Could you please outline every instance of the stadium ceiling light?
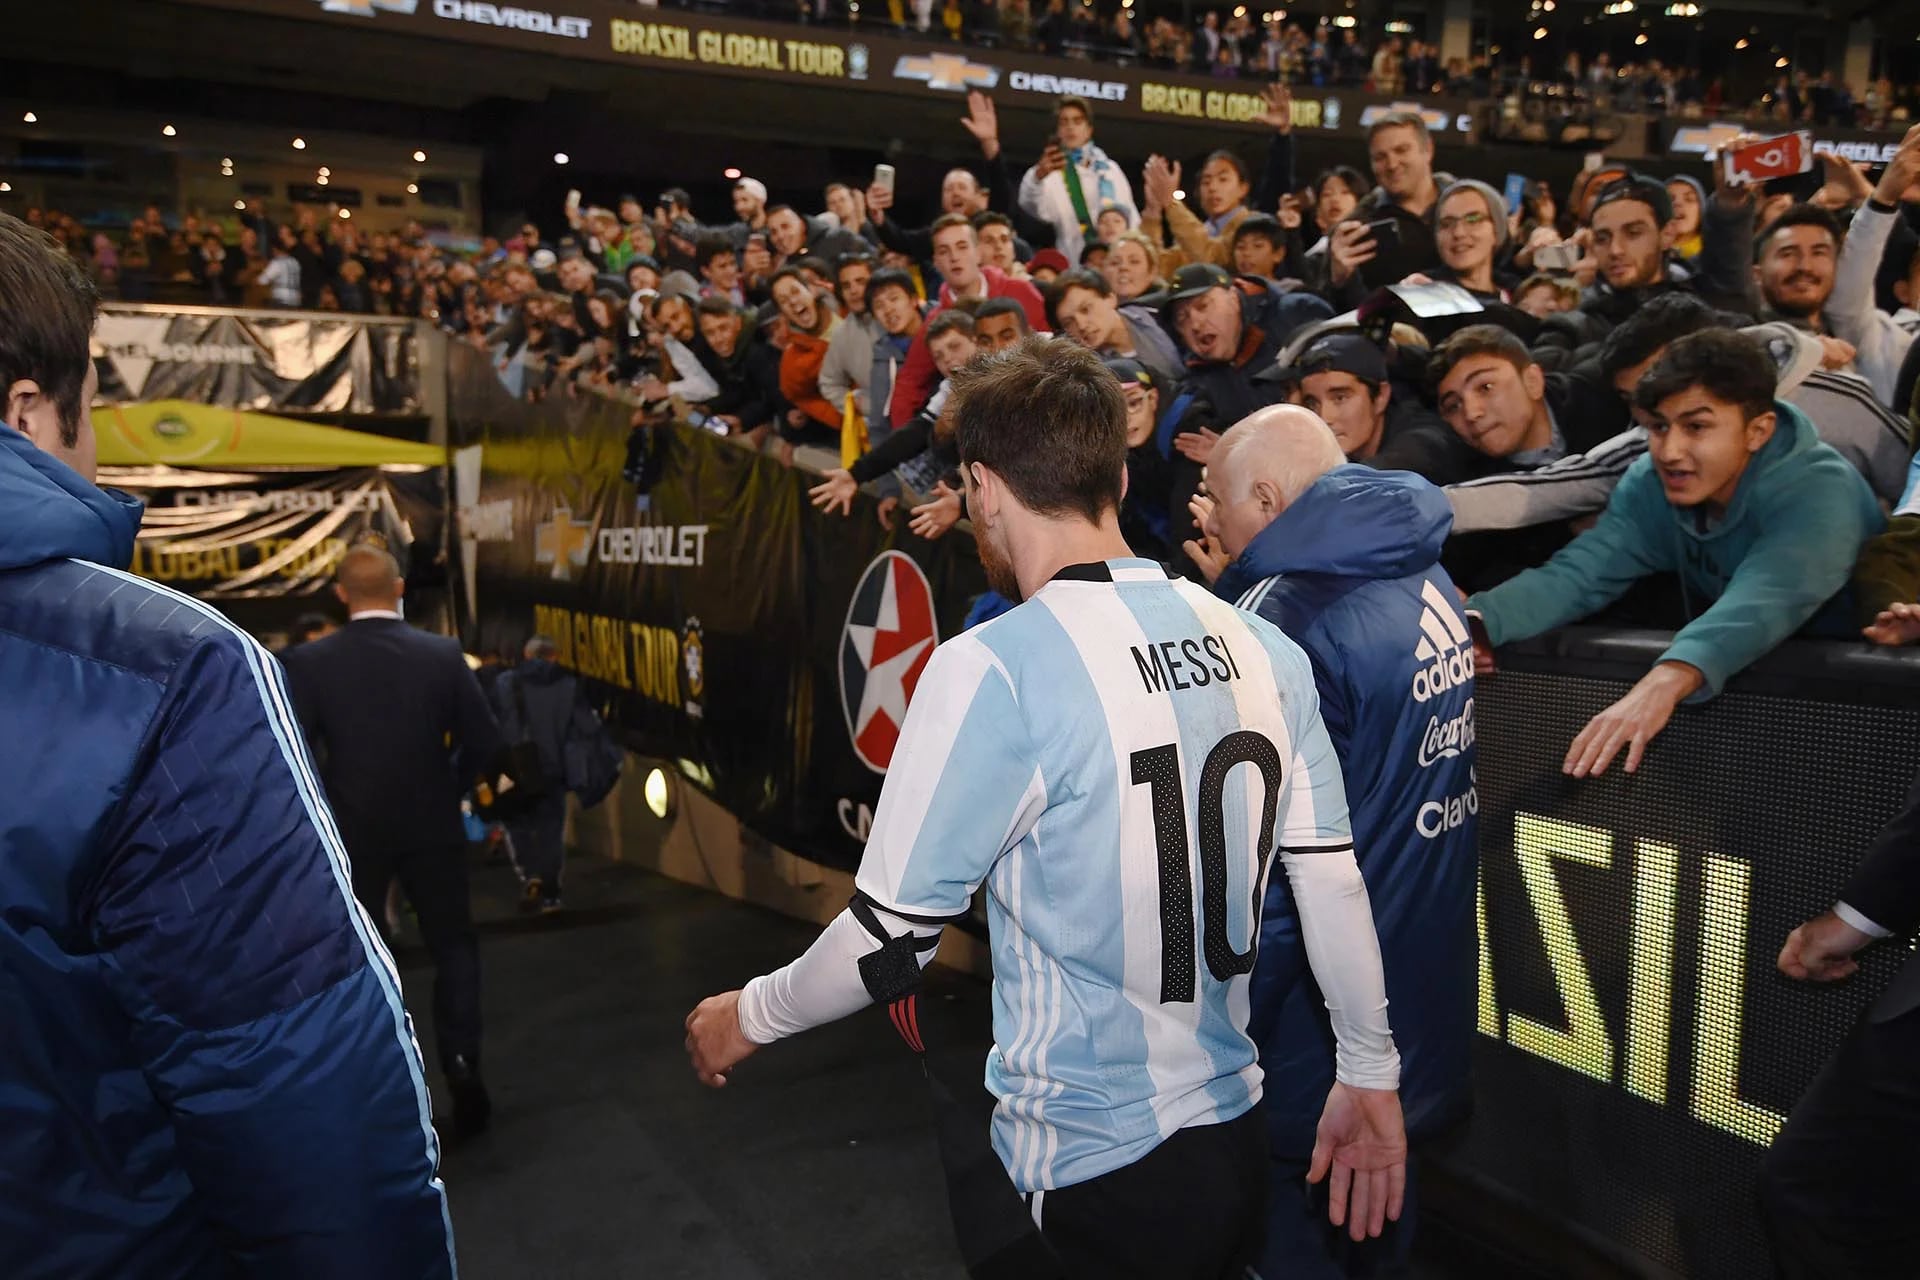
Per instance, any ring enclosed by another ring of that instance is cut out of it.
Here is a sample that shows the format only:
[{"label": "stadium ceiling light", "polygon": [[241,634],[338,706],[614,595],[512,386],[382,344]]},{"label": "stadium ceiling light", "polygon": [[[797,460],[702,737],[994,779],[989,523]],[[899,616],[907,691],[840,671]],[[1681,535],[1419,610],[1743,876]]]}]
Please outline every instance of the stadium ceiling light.
[{"label": "stadium ceiling light", "polygon": [[1554,12],[1556,7],[1555,0],[1545,0],[1541,7],[1547,12]]},{"label": "stadium ceiling light", "polygon": [[236,199],[233,203],[233,207],[237,210],[243,211],[246,207],[245,201],[242,199]]},{"label": "stadium ceiling light", "polygon": [[415,163],[425,163],[427,159],[427,153],[423,150],[417,149],[411,154]]},{"label": "stadium ceiling light", "polygon": [[1749,41],[1744,37],[1736,41],[1734,47],[1736,51],[1741,50],[1746,50],[1749,46]]},{"label": "stadium ceiling light", "polygon": [[1549,33],[1547,28],[1543,26],[1535,29],[1531,36],[1535,40],[1541,40],[1546,38]]},{"label": "stadium ceiling light", "polygon": [[656,767],[648,775],[643,786],[643,796],[648,809],[659,819],[665,820],[671,811],[671,792],[664,772]]},{"label": "stadium ceiling light", "polygon": [[231,168],[235,164],[231,157],[223,157],[221,161],[222,168],[223,167]]},{"label": "stadium ceiling light", "polygon": [[556,152],[553,157],[553,160],[556,165],[565,165],[569,163],[570,159],[569,155],[564,152]]},{"label": "stadium ceiling light", "polygon": [[328,176],[324,175],[319,175],[316,180],[317,184],[323,186],[328,185],[330,180]]},{"label": "stadium ceiling light", "polygon": [[723,170],[723,177],[729,180],[737,180],[742,177],[742,171],[736,167],[729,167]]},{"label": "stadium ceiling light", "polygon": [[321,166],[318,170],[318,175],[323,178],[331,176],[331,171],[329,167]]},{"label": "stadium ceiling light", "polygon": [[1775,65],[1775,69],[1784,69],[1788,67],[1790,60],[1784,56],[1777,59]]},{"label": "stadium ceiling light", "polygon": [[0,193],[4,193],[11,192],[12,188],[10,182],[0,181]]},{"label": "stadium ceiling light", "polygon": [[1648,36],[1644,31],[1635,36],[1635,45],[1645,45],[1648,41]]},{"label": "stadium ceiling light", "polygon": [[292,141],[292,147],[297,150],[304,150],[307,144],[303,137],[295,137]]},{"label": "stadium ceiling light", "polygon": [[419,190],[417,183],[409,183],[406,189],[408,194],[413,195],[417,195]]},{"label": "stadium ceiling light", "polygon": [[1175,190],[1173,194],[1174,199],[1178,201],[1185,199],[1186,194],[1184,190]]},{"label": "stadium ceiling light", "polygon": [[162,130],[163,136],[170,137],[176,136],[176,128],[169,123],[164,125]]},{"label": "stadium ceiling light", "polygon": [[37,122],[37,116],[35,112],[28,110],[23,114],[23,123],[32,124]]},{"label": "stadium ceiling light", "polygon": [[351,210],[346,208],[341,208],[338,212],[338,217],[343,220],[352,218]]},{"label": "stadium ceiling light", "polygon": [[1242,5],[1235,8],[1232,16],[1235,18],[1245,18],[1247,11],[1246,6]]}]

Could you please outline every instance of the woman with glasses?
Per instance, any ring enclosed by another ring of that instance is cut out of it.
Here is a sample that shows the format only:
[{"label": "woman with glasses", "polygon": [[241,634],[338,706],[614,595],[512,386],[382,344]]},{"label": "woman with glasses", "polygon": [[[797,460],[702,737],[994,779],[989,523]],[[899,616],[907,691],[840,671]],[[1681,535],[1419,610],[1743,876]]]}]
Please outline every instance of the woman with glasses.
[{"label": "woman with glasses", "polygon": [[1517,282],[1500,269],[1499,259],[1509,240],[1508,215],[1501,195],[1485,183],[1466,178],[1446,187],[1430,211],[1441,263],[1423,273],[1432,280],[1457,283],[1484,302],[1507,302],[1509,288]]}]

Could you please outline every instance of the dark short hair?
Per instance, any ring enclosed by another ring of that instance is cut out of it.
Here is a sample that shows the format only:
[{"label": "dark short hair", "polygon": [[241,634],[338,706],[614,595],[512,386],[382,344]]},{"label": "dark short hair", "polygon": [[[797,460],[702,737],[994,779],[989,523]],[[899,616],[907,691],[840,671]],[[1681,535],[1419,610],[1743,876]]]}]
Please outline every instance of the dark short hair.
[{"label": "dark short hair", "polygon": [[783,266],[772,275],[767,286],[769,296],[771,296],[775,286],[783,280],[792,279],[799,283],[811,296],[812,286],[807,282],[799,265],[792,262]]},{"label": "dark short hair", "polygon": [[1232,167],[1242,182],[1251,185],[1251,180],[1244,160],[1234,151],[1224,148],[1219,148],[1209,153],[1203,162],[1202,168],[1217,160],[1226,163]]},{"label": "dark short hair", "polygon": [[1120,505],[1127,452],[1125,399],[1117,379],[1094,353],[1067,339],[1033,337],[957,372],[951,381],[949,408],[956,424],[957,447],[964,466],[977,462],[996,473],[1023,507],[1043,516],[1075,515],[1093,522]]},{"label": "dark short hair", "polygon": [[778,203],[767,207],[764,211],[765,216],[769,221],[775,213],[784,212],[794,213],[796,217],[800,217],[804,226],[806,219],[801,215],[790,204]]},{"label": "dark short hair", "polygon": [[1067,109],[1076,109],[1081,112],[1090,126],[1095,118],[1090,103],[1086,98],[1076,94],[1064,94],[1057,98],[1054,105],[1054,111],[1056,122],[1060,113]]},{"label": "dark short hair", "polygon": [[0,212],[0,390],[23,378],[35,381],[54,406],[63,447],[74,448],[79,438],[83,393],[90,357],[90,341],[99,302],[97,289],[78,263],[61,250],[51,235],[9,215]]},{"label": "dark short hair", "polygon": [[1716,399],[1737,405],[1749,420],[1773,410],[1778,374],[1773,358],[1758,341],[1735,330],[1715,328],[1693,333],[1674,341],[1642,379],[1635,391],[1635,403],[1642,409],[1653,413],[1664,400],[1697,386]]},{"label": "dark short hair", "polygon": [[943,311],[932,320],[926,330],[926,338],[929,343],[936,337],[952,332],[960,332],[972,338],[975,315],[955,307]]},{"label": "dark short hair", "polygon": [[1102,240],[1089,239],[1084,243],[1079,261],[1083,266],[1094,253],[1106,253],[1110,251],[1112,245]]},{"label": "dark short hair", "polygon": [[955,227],[965,227],[973,232],[974,224],[968,215],[956,212],[944,214],[935,220],[929,227],[929,234],[930,238],[945,230]]},{"label": "dark short hair", "polygon": [[1232,244],[1237,245],[1243,238],[1252,237],[1264,238],[1276,248],[1283,246],[1286,231],[1275,216],[1264,214],[1251,214],[1242,219],[1233,233]]},{"label": "dark short hair", "polygon": [[1368,127],[1367,134],[1369,146],[1380,132],[1390,128],[1402,127],[1413,129],[1421,140],[1431,145],[1431,137],[1426,123],[1420,112],[1408,110],[1392,110],[1382,114]]},{"label": "dark short hair", "polygon": [[1761,260],[1773,236],[1779,231],[1797,226],[1811,226],[1826,231],[1831,237],[1837,251],[1844,238],[1844,231],[1838,219],[1828,210],[1809,203],[1797,203],[1790,206],[1771,222],[1754,238],[1753,259],[1756,263]]},{"label": "dark short hair", "polygon": [[834,261],[834,274],[836,281],[840,273],[852,266],[859,265],[866,265],[871,270],[875,262],[875,258],[872,254],[862,251],[853,251],[841,255]]},{"label": "dark short hair", "polygon": [[1526,345],[1511,331],[1501,326],[1490,324],[1475,324],[1458,330],[1430,354],[1427,372],[1429,388],[1437,394],[1440,384],[1450,371],[1462,361],[1473,356],[1495,355],[1507,360],[1518,372],[1536,364]]},{"label": "dark short hair", "polygon": [[904,291],[911,300],[918,301],[918,293],[911,277],[906,271],[899,268],[883,267],[874,271],[868,282],[866,295],[871,306],[871,299],[879,292],[887,288],[898,288]]},{"label": "dark short hair", "polygon": [[970,220],[976,234],[985,227],[991,225],[1005,226],[1012,230],[1014,225],[1011,218],[1007,214],[991,210],[984,210],[972,215]]},{"label": "dark short hair", "polygon": [[1051,292],[1056,299],[1063,298],[1067,291],[1074,288],[1090,290],[1103,297],[1113,297],[1112,285],[1100,272],[1084,267],[1076,267],[1059,275],[1051,284]]},{"label": "dark short hair", "polygon": [[1344,165],[1337,165],[1321,171],[1316,177],[1312,187],[1316,200],[1320,198],[1326,184],[1329,180],[1339,180],[1356,198],[1366,195],[1371,185],[1355,167]]},{"label": "dark short hair", "polygon": [[976,321],[1002,315],[1012,315],[1016,317],[1023,333],[1030,333],[1032,329],[1024,308],[1015,298],[990,298],[980,304],[973,313]]},{"label": "dark short hair", "polygon": [[717,294],[701,298],[694,308],[696,316],[726,316],[736,314],[738,310],[729,298]]},{"label": "dark short hair", "polygon": [[704,269],[715,259],[723,255],[733,257],[735,252],[732,242],[724,236],[702,236],[696,244],[695,251],[695,263]]},{"label": "dark short hair", "polygon": [[1644,363],[1679,338],[1719,324],[1719,317],[1707,303],[1694,294],[1674,291],[1651,298],[1629,313],[1603,340],[1600,352],[1601,373],[1610,383],[1621,371]]}]

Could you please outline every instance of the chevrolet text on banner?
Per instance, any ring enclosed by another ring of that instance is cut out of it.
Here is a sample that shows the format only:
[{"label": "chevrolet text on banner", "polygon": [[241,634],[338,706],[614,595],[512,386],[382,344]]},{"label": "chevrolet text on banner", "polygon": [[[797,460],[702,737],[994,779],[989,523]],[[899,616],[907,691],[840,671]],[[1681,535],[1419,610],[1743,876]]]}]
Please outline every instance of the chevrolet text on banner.
[{"label": "chevrolet text on banner", "polygon": [[[587,58],[661,71],[716,74],[926,98],[978,89],[993,93],[1002,106],[1044,109],[1058,94],[1075,93],[1099,103],[1103,117],[1170,120],[1250,130],[1263,129],[1257,79],[1236,82],[1147,68],[1077,62],[1030,53],[935,44],[855,29],[798,28],[694,12],[597,0],[524,7],[459,0],[187,0],[191,3],[362,26],[370,33],[410,34],[437,41],[460,40],[575,59]],[[1391,109],[1419,110],[1442,144],[1466,144],[1473,140],[1474,120],[1466,102],[1423,95],[1394,98],[1296,85],[1293,124],[1305,132],[1360,136],[1378,113]]]},{"label": "chevrolet text on banner", "polygon": [[[1477,814],[1482,835],[1475,1117],[1439,1161],[1470,1180],[1495,1235],[1519,1212],[1580,1234],[1583,1248],[1612,1249],[1633,1272],[1738,1280],[1767,1272],[1752,1195],[1759,1159],[1828,1053],[1901,955],[1891,947],[1865,957],[1870,976],[1837,988],[1788,983],[1772,970],[1779,943],[1793,926],[1830,906],[1838,885],[1920,768],[1920,663],[1863,659],[1837,646],[1796,646],[1757,665],[1706,708],[1682,708],[1637,773],[1573,782],[1559,772],[1567,741],[1642,674],[1665,638],[1565,634],[1517,651],[1477,687],[1472,721],[1435,723],[1419,749],[1434,754],[1472,733],[1479,753],[1474,784],[1410,819],[1427,835]],[[808,476],[689,428],[666,429],[659,478],[644,495],[619,478],[630,411],[586,396],[516,404],[477,354],[460,349],[453,398],[470,474],[461,480],[463,542],[477,560],[478,645],[512,651],[535,629],[557,638],[563,663],[599,684],[630,747],[672,761],[748,825],[802,855],[843,869],[856,866],[896,736],[932,647],[952,635],[983,581],[972,543],[959,531],[931,545],[880,530],[864,497],[851,517],[823,516],[806,502]]]}]

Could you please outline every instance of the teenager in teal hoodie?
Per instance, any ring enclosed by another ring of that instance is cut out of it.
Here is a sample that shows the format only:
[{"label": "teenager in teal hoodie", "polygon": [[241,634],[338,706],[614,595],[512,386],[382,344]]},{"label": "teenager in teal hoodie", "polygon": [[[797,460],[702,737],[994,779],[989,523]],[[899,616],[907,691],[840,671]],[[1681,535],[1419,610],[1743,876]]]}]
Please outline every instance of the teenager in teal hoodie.
[{"label": "teenager in teal hoodie", "polygon": [[[1692,616],[1645,678],[1586,727],[1570,747],[1563,770],[1576,777],[1601,773],[1624,746],[1627,772],[1636,771],[1648,742],[1664,727],[1678,703],[1710,699],[1732,676],[1801,628],[1845,587],[1862,543],[1884,526],[1884,516],[1864,479],[1837,451],[1820,441],[1811,422],[1795,406],[1774,400],[1775,366],[1758,344],[1732,330],[1707,330],[1676,341],[1643,378],[1634,396],[1651,450],[1628,469],[1596,524],[1542,565],[1468,600],[1492,645],[1521,640],[1588,616],[1622,596],[1636,580],[1659,571],[1677,572]],[[1491,654],[1481,653],[1482,669],[1491,670]]]}]

